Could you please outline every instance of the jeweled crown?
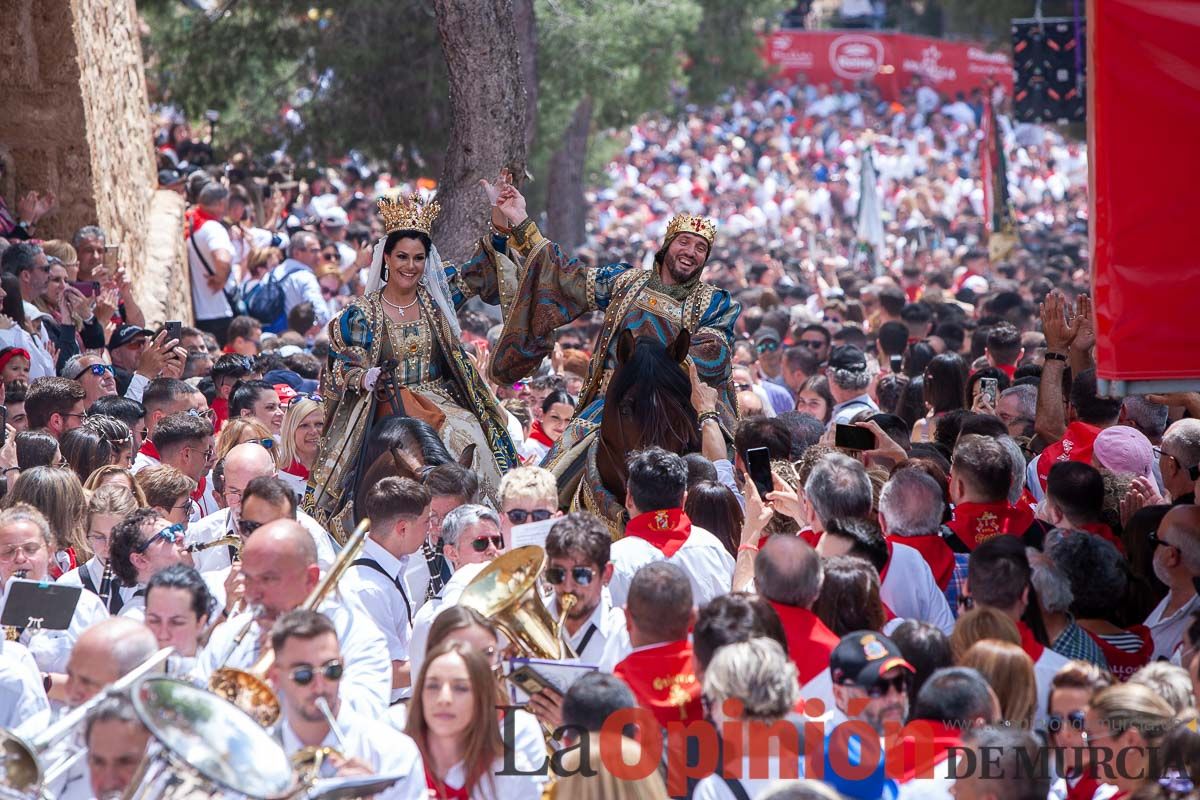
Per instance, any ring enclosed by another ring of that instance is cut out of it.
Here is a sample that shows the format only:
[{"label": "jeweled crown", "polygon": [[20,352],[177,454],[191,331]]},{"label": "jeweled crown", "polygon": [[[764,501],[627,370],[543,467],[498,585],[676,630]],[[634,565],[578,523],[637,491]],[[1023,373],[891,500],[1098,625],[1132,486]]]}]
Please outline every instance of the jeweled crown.
[{"label": "jeweled crown", "polygon": [[417,195],[383,197],[379,199],[377,205],[384,224],[385,232],[389,234],[398,230],[414,230],[430,236],[433,223],[440,212],[440,205],[436,200],[424,201]]},{"label": "jeweled crown", "polygon": [[665,241],[669,241],[678,234],[685,232],[699,235],[706,239],[711,247],[715,239],[717,228],[715,221],[701,216],[685,214],[680,213],[674,216],[670,221],[666,230]]}]

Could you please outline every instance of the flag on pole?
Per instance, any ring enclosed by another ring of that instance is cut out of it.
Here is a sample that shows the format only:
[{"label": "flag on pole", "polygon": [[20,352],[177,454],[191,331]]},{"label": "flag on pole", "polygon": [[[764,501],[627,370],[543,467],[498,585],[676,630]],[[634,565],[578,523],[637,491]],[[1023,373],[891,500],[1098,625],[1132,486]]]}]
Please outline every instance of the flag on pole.
[{"label": "flag on pole", "polygon": [[1011,200],[1008,189],[1007,165],[1002,136],[991,97],[985,94],[985,105],[982,123],[980,153],[981,176],[983,187],[985,224],[989,235],[988,240],[989,261],[996,262],[1005,259],[1017,243]]},{"label": "flag on pole", "polygon": [[882,217],[881,201],[877,181],[877,176],[873,161],[873,148],[868,144],[864,149],[860,177],[860,189],[857,216],[856,237],[863,252],[867,254],[877,275],[882,274],[881,265],[885,243],[885,235]]}]

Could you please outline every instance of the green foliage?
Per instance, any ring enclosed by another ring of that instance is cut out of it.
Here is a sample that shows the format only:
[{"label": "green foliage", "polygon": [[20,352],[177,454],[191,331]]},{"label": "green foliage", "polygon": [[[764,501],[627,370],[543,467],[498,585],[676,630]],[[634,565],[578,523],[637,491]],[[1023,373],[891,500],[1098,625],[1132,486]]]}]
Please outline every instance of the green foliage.
[{"label": "green foliage", "polygon": [[[1011,42],[1011,20],[1015,18],[1028,18],[1034,16],[1036,0],[939,0],[928,0],[929,5],[940,5],[943,11],[946,33],[975,38],[993,44],[1004,45]],[[1073,0],[1042,0],[1042,12],[1044,17],[1072,16],[1073,12]]]},{"label": "green foliage", "polygon": [[793,4],[790,0],[741,0],[737,3],[726,0],[698,0],[703,13],[699,29],[688,38],[687,51],[690,63],[688,71],[688,97],[691,102],[702,104],[712,103],[733,84],[765,75],[761,54],[761,34],[767,23],[772,23]]}]

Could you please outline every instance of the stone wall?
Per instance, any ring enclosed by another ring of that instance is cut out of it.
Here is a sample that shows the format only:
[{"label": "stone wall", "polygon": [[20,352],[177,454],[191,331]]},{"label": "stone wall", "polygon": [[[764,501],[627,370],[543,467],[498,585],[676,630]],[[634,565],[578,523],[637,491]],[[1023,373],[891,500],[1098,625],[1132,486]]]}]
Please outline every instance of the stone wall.
[{"label": "stone wall", "polygon": [[5,152],[10,175],[0,191],[12,207],[19,192],[52,190],[60,201],[59,211],[42,219],[36,234],[40,239],[69,238],[79,226],[99,223],[109,234],[109,244],[119,244],[143,306],[158,294],[144,277],[151,197],[156,188],[155,157],[134,0],[1,0],[0,61],[5,75],[0,87],[0,146]]}]

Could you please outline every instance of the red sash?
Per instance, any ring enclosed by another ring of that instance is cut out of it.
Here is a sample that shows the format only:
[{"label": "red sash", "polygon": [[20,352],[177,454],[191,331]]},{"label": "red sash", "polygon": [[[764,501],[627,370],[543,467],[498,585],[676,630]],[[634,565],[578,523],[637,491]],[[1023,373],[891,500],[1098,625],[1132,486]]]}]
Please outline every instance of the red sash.
[{"label": "red sash", "polygon": [[940,589],[945,590],[952,578],[955,565],[954,553],[942,537],[936,534],[929,534],[920,536],[907,536],[893,535],[888,537],[888,542],[901,544],[909,546],[917,550],[927,562]]},{"label": "red sash", "polygon": [[438,798],[441,800],[469,800],[470,794],[466,787],[454,788],[450,787],[444,783],[438,781],[429,768],[427,763],[424,768],[427,788],[429,790],[431,798]]},{"label": "red sash", "polygon": [[[933,767],[947,760],[950,749],[962,745],[961,731],[957,728],[940,722],[927,720],[914,720],[911,724],[917,733],[917,726],[927,725],[930,729],[930,739],[921,741],[921,751],[926,746],[925,742],[932,742],[933,750],[928,759],[923,759],[918,762],[918,744],[915,738],[907,737],[901,740],[903,759],[901,773],[896,777],[899,782],[904,783],[916,779],[930,779]],[[890,760],[887,766],[891,767]]]},{"label": "red sash", "polygon": [[629,686],[640,704],[654,715],[659,724],[665,727],[670,722],[687,722],[703,720],[703,710],[700,699],[701,687],[695,676],[691,644],[685,639],[658,645],[631,653],[613,669],[613,673]]},{"label": "red sash", "polygon": [[156,447],[150,438],[146,438],[139,449],[139,453],[155,459],[157,461],[161,461],[161,457]]},{"label": "red sash", "polygon": [[1100,785],[1100,781],[1089,772],[1075,779],[1075,783],[1072,783],[1073,778],[1067,778],[1066,783],[1068,788],[1066,796],[1067,800],[1092,800]]},{"label": "red sash", "polygon": [[185,231],[185,238],[189,238],[192,234],[200,229],[205,224],[210,221],[222,222],[219,217],[208,214],[201,206],[195,206],[187,216],[190,216],[189,224]]},{"label": "red sash", "polygon": [[1100,428],[1080,422],[1074,422],[1069,425],[1063,438],[1045,448],[1038,459],[1037,473],[1040,484],[1044,490],[1047,483],[1048,472],[1055,463],[1064,461],[1091,462],[1094,442],[1101,430]]},{"label": "red sash", "polygon": [[626,525],[625,536],[634,536],[642,539],[655,547],[667,558],[671,558],[687,540],[691,531],[691,521],[681,508],[675,508],[648,512],[633,518]]},{"label": "red sash", "polygon": [[190,497],[195,503],[200,503],[205,494],[206,486],[206,476],[202,476],[199,480],[196,490],[191,493]]},{"label": "red sash", "polygon": [[228,400],[223,398],[218,398],[214,399],[210,407],[214,411],[216,419],[215,425],[218,430],[228,418]]},{"label": "red sash", "polygon": [[840,640],[812,611],[795,606],[791,606],[769,601],[779,617],[783,627],[790,657],[796,666],[799,674],[799,682],[802,686],[828,668],[830,655]]},{"label": "red sash", "polygon": [[1021,638],[1021,646],[1030,657],[1035,665],[1042,655],[1046,647],[1037,641],[1032,631],[1024,622],[1018,621],[1017,624]]},{"label": "red sash", "polygon": [[1010,381],[1014,379],[1014,375],[1016,370],[1016,364],[996,364],[995,367],[1006,374]]},{"label": "red sash", "polygon": [[535,420],[532,424],[530,429],[529,438],[547,447],[552,447],[554,443],[545,433],[540,420]]},{"label": "red sash", "polygon": [[1030,508],[1010,505],[1006,500],[990,503],[961,503],[955,506],[953,520],[948,524],[965,546],[972,550],[984,541],[999,535],[1022,536],[1034,521],[1034,514]]}]

